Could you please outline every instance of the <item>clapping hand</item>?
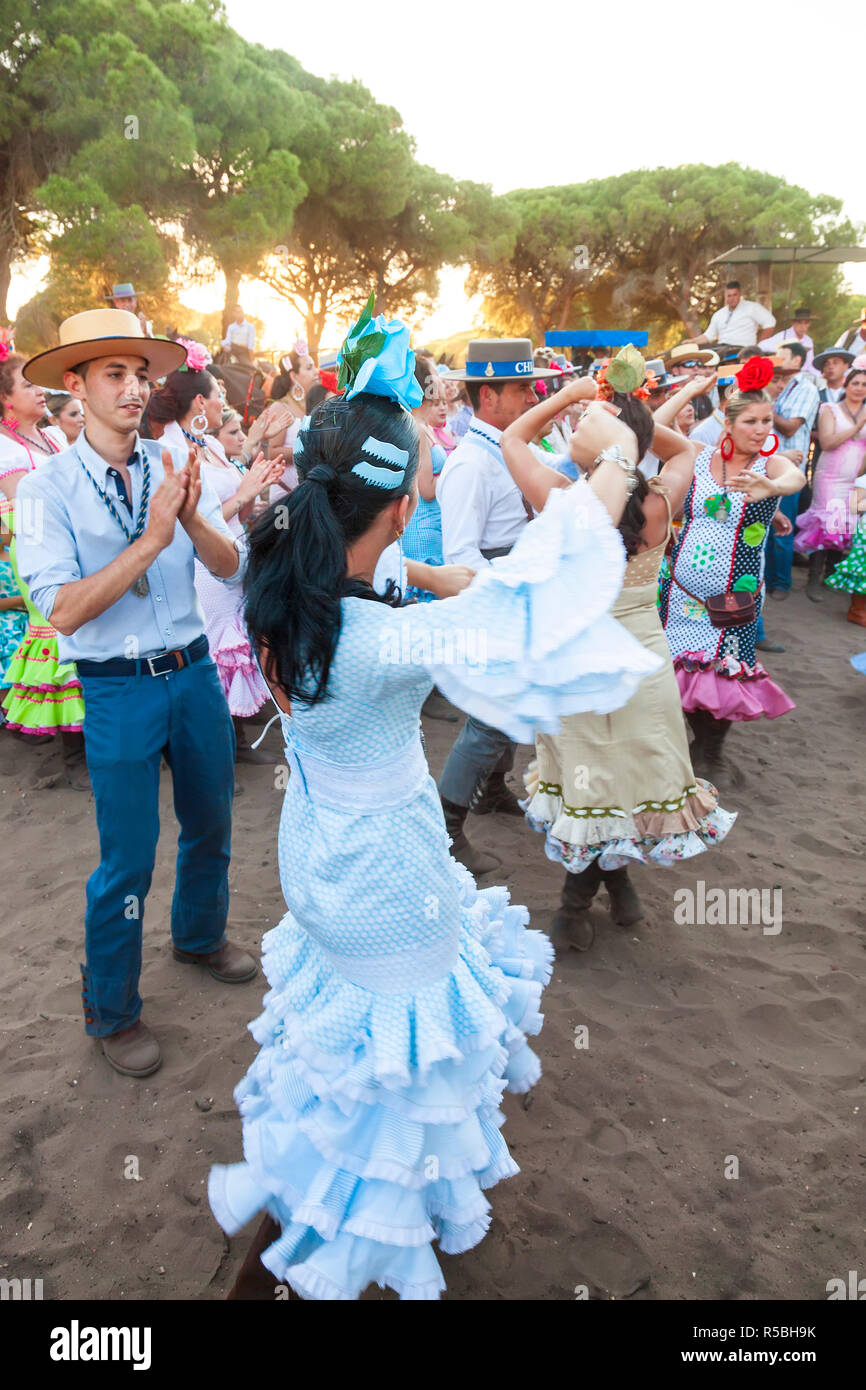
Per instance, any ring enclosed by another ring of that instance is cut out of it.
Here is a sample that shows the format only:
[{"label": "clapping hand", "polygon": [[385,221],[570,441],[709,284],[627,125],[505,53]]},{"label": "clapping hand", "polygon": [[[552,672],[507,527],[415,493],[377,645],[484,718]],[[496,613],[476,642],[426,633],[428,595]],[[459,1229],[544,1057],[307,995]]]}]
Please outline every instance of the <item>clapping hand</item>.
[{"label": "clapping hand", "polygon": [[181,523],[185,528],[195,516],[201,496],[202,489],[201,474],[201,466],[196,447],[191,447],[188,454],[187,464],[181,475],[186,478],[186,496],[178,514]]},{"label": "clapping hand", "polygon": [[245,497],[250,501],[281,478],[285,468],[285,462],[282,456],[268,461],[261,451],[256,458],[250,465],[241,485]]},{"label": "clapping hand", "polygon": [[176,522],[181,513],[186,501],[189,483],[189,467],[175,473],[171,451],[163,448],[161,455],[163,470],[163,480],[150,500],[146,532],[158,545],[160,550],[166,548],[174,539]]}]

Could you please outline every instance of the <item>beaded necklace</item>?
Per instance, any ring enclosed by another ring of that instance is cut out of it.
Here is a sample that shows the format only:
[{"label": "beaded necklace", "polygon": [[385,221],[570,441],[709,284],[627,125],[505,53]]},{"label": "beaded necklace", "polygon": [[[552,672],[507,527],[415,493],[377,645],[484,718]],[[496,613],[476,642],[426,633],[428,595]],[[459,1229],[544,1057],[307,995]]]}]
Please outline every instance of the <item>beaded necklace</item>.
[{"label": "beaded necklace", "polygon": [[[116,508],[112,499],[92,475],[80,455],[77,456],[84,472],[110,513],[118,523],[131,544],[143,534],[147,518],[150,484],[150,469],[147,454],[142,452],[142,491],[139,507],[139,512],[134,531],[130,531],[125,521]],[[142,574],[134,582],[131,590],[136,596],[146,597],[151,589],[146,574]]]}]

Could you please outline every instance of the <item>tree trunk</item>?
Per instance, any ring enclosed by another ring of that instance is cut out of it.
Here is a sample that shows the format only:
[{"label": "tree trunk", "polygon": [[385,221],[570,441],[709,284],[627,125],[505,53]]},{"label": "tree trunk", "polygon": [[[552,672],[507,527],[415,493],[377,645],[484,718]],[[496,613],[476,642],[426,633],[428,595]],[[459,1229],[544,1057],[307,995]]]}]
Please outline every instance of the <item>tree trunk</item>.
[{"label": "tree trunk", "polygon": [[0,246],[0,324],[6,325],[7,321],[7,299],[11,281],[11,271],[12,249],[10,242],[4,241]]},{"label": "tree trunk", "polygon": [[224,337],[232,317],[232,310],[238,302],[240,276],[238,272],[222,266],[225,279],[225,298],[222,319],[222,336]]}]

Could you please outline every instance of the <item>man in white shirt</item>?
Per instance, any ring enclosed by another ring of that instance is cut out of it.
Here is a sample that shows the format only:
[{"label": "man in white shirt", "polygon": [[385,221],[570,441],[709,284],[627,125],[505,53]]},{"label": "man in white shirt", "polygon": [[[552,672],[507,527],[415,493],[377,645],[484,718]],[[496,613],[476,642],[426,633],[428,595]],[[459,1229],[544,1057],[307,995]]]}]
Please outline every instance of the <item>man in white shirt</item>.
[{"label": "man in white shirt", "polygon": [[243,309],[239,304],[233,307],[233,320],[229,323],[225,337],[222,341],[222,347],[239,360],[252,362],[255,345],[255,326],[245,319]]},{"label": "man in white shirt", "polygon": [[813,363],[814,357],[814,343],[808,332],[811,314],[807,308],[796,308],[794,312],[791,327],[762,340],[761,345],[763,353],[774,352],[784,344],[791,342],[798,342],[807,349],[804,370],[817,376]]},{"label": "man in white shirt", "polygon": [[845,331],[837,340],[835,346],[849,350],[856,356],[866,352],[866,306],[861,312],[859,323]]},{"label": "man in white shirt", "polygon": [[[460,563],[479,571],[511,549],[534,512],[513,481],[501,452],[500,439],[505,428],[537,402],[533,382],[559,373],[535,366],[529,339],[471,341],[464,373],[452,373],[452,378],[464,381],[474,413],[467,432],[447,460],[437,481],[436,494],[441,513],[443,559],[446,564]],[[476,875],[491,871],[498,864],[496,857],[473,849],[462,829],[470,806],[481,815],[492,811],[522,816],[517,799],[504,781],[514,762],[514,746],[505,734],[468,715],[439,779],[439,791],[454,856]]]},{"label": "man in white shirt", "polygon": [[720,342],[741,347],[754,346],[775,326],[776,320],[772,313],[757,302],[743,299],[739,282],[731,281],[725,287],[725,308],[718,310],[712,317],[706,332],[695,340],[699,345],[708,342]]}]

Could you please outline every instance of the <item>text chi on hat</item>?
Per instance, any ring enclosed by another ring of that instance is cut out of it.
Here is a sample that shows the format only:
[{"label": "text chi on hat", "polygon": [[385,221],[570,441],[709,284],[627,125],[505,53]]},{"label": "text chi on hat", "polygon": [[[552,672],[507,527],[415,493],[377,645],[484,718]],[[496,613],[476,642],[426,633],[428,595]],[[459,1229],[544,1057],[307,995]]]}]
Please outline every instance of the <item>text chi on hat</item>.
[{"label": "text chi on hat", "polygon": [[496,339],[492,340],[474,340],[469,342],[464,370],[452,372],[450,379],[467,382],[492,383],[512,380],[530,381],[562,375],[554,368],[539,368],[534,365],[532,344],[530,339]]},{"label": "text chi on hat", "polygon": [[137,356],[145,359],[151,379],[158,378],[181,366],[187,358],[184,346],[165,339],[152,339],[145,336],[137,316],[129,311],[105,308],[83,311],[64,320],[59,327],[59,346],[36,355],[24,365],[23,374],[28,381],[46,388],[59,390],[64,388],[64,373],[87,361],[114,355]]}]

